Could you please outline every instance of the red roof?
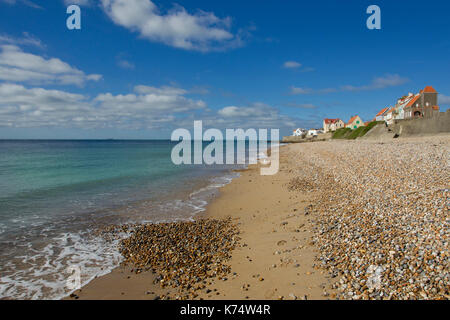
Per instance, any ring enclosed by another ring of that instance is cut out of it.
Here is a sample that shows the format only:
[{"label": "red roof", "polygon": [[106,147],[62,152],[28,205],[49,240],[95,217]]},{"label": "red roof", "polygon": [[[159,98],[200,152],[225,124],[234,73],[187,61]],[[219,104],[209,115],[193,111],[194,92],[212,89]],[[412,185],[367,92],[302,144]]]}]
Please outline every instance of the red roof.
[{"label": "red roof", "polygon": [[406,108],[410,108],[420,97],[420,95],[416,95],[405,107]]},{"label": "red roof", "polygon": [[432,93],[437,93],[437,91],[431,86],[427,86],[423,91],[423,92]]},{"label": "red roof", "polygon": [[387,107],[383,109],[376,115],[376,117],[384,114],[389,108]]},{"label": "red roof", "polygon": [[355,121],[358,116],[359,115],[356,115],[352,117],[347,124],[350,124]]},{"label": "red roof", "polygon": [[338,122],[340,119],[336,118],[338,119],[331,119],[325,118],[324,120],[325,124],[330,124]]}]

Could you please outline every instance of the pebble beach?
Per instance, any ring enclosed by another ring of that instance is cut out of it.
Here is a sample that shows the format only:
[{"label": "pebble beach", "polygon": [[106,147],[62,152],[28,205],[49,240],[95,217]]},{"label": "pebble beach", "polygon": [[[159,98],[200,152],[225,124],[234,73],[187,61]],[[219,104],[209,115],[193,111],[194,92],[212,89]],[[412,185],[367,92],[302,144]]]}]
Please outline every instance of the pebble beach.
[{"label": "pebble beach", "polygon": [[280,149],[280,172],[273,176],[261,176],[257,166],[252,166],[231,183],[221,188],[219,197],[209,204],[206,213],[193,222],[181,222],[157,225],[134,225],[129,237],[121,241],[120,250],[129,269],[121,269],[111,276],[99,277],[71,296],[77,299],[286,299],[292,300],[301,299],[448,299],[450,286],[449,235],[450,135],[429,137],[394,139],[383,141],[329,141],[288,145]]},{"label": "pebble beach", "polygon": [[364,142],[358,141],[334,143],[310,144],[307,152],[301,152],[301,159],[306,165],[307,170],[299,170],[299,174],[303,179],[311,181],[319,191],[314,206],[314,242],[320,252],[318,258],[320,266],[326,268],[334,279],[332,287],[337,290],[337,298],[346,299],[448,299],[450,279],[449,249],[450,219],[449,212],[450,158],[449,137],[435,137],[431,138],[414,138],[384,142]]}]

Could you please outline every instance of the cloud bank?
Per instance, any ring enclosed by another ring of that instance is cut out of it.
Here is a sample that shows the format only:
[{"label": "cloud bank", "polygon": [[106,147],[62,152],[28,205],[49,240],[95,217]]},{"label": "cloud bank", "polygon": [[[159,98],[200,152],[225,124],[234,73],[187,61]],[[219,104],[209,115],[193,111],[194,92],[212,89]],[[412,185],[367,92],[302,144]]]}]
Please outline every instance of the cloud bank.
[{"label": "cloud bank", "polygon": [[143,38],[155,42],[159,42],[177,48],[188,50],[202,51],[204,52],[237,47],[242,45],[242,40],[239,34],[234,34],[230,31],[231,25],[231,18],[227,17],[223,18],[219,18],[213,13],[200,10],[193,14],[189,13],[182,7],[177,5],[165,14],[161,13],[158,7],[151,0],[101,0],[101,5],[104,11],[111,20],[116,24],[137,33]]},{"label": "cloud bank", "polygon": [[72,84],[81,86],[87,81],[97,81],[103,77],[98,74],[93,74],[87,75],[82,71],[56,58],[47,59],[38,55],[33,54],[22,51],[22,49],[15,45],[6,44],[0,46],[0,80],[6,81],[21,82],[36,84],[58,84],[67,85]]},{"label": "cloud bank", "polygon": [[28,88],[23,85],[8,83],[1,83],[0,88],[0,127],[34,128],[39,127],[76,128],[86,129],[109,128],[131,130],[149,129],[166,130],[172,130],[179,127],[191,127],[194,120],[203,120],[205,126],[223,129],[228,128],[282,128],[295,126],[295,122],[290,117],[280,114],[278,110],[266,104],[258,102],[245,106],[228,106],[216,111],[209,109],[204,101],[188,97],[190,91],[180,88],[167,86],[157,87],[142,85],[134,87],[133,93],[123,94],[101,93],[94,97],[57,90],[50,90],[42,88]]}]

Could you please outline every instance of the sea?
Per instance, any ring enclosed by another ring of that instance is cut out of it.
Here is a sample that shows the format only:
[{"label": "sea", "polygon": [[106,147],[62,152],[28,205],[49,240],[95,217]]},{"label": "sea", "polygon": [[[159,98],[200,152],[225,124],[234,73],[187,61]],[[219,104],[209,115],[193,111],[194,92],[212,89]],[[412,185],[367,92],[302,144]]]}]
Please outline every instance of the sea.
[{"label": "sea", "polygon": [[[235,165],[175,165],[171,160],[171,152],[177,142],[163,140],[0,140],[0,299],[61,299],[74,290],[72,276],[76,271],[80,276],[82,286],[97,277],[108,273],[120,264],[122,258],[118,250],[118,240],[110,241],[98,235],[97,231],[106,226],[139,223],[158,223],[191,220],[205,210],[206,205],[216,197],[220,188],[239,175],[235,170],[244,168],[247,164]],[[246,146],[246,162],[250,161],[249,142]],[[259,153],[257,158],[264,158],[265,154]]]}]

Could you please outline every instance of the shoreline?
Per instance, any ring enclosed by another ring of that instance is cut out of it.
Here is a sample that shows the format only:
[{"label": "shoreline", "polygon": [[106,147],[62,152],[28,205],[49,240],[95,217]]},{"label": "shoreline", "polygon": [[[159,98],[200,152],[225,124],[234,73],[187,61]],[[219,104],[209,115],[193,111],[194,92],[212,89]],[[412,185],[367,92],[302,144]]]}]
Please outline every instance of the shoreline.
[{"label": "shoreline", "polygon": [[[205,288],[198,293],[197,299],[317,299],[324,298],[322,294],[325,287],[329,290],[330,284],[323,271],[313,269],[315,250],[309,243],[311,235],[308,219],[302,212],[310,203],[309,195],[296,195],[287,192],[285,185],[291,177],[289,173],[286,154],[290,148],[287,144],[280,149],[280,172],[273,176],[261,176],[258,171],[260,165],[250,165],[245,169],[232,170],[241,174],[229,183],[218,189],[218,196],[206,205],[206,210],[197,214],[193,219],[224,219],[230,217],[239,225],[242,246],[235,249],[229,262],[231,273],[225,280],[209,279]],[[137,274],[132,271],[134,267],[121,265],[105,275],[95,278],[80,289],[63,299],[157,299],[169,295],[175,291],[161,288],[158,284],[154,284],[157,275],[147,271]],[[294,222],[304,229],[298,232],[292,230]],[[265,193],[265,202],[261,202],[261,192]]]},{"label": "shoreline", "polygon": [[[104,300],[109,299],[155,299],[176,291],[174,290],[164,290],[158,285],[153,283],[157,278],[156,274],[149,272],[144,272],[137,274],[134,271],[135,267],[121,263],[100,276],[93,276],[89,281],[82,285],[81,289],[76,289],[56,300],[81,299],[95,300],[98,299]],[[185,220],[175,220],[172,222],[186,222],[209,218],[206,215],[207,207],[220,196],[220,189],[229,184],[240,176],[235,173],[240,173],[248,170],[244,168],[242,169],[224,169],[222,175],[207,178],[202,180],[189,194],[189,199],[195,195],[201,193],[207,193],[201,197],[203,204],[191,215]],[[140,225],[153,224],[153,222],[140,222],[135,225]],[[223,180],[218,183],[213,179],[218,179]],[[102,233],[103,228],[97,231]],[[156,223],[167,223],[166,221]],[[126,288],[123,290],[117,290],[121,288]],[[109,227],[114,227],[114,224]],[[111,295],[110,291],[114,292]]]}]

